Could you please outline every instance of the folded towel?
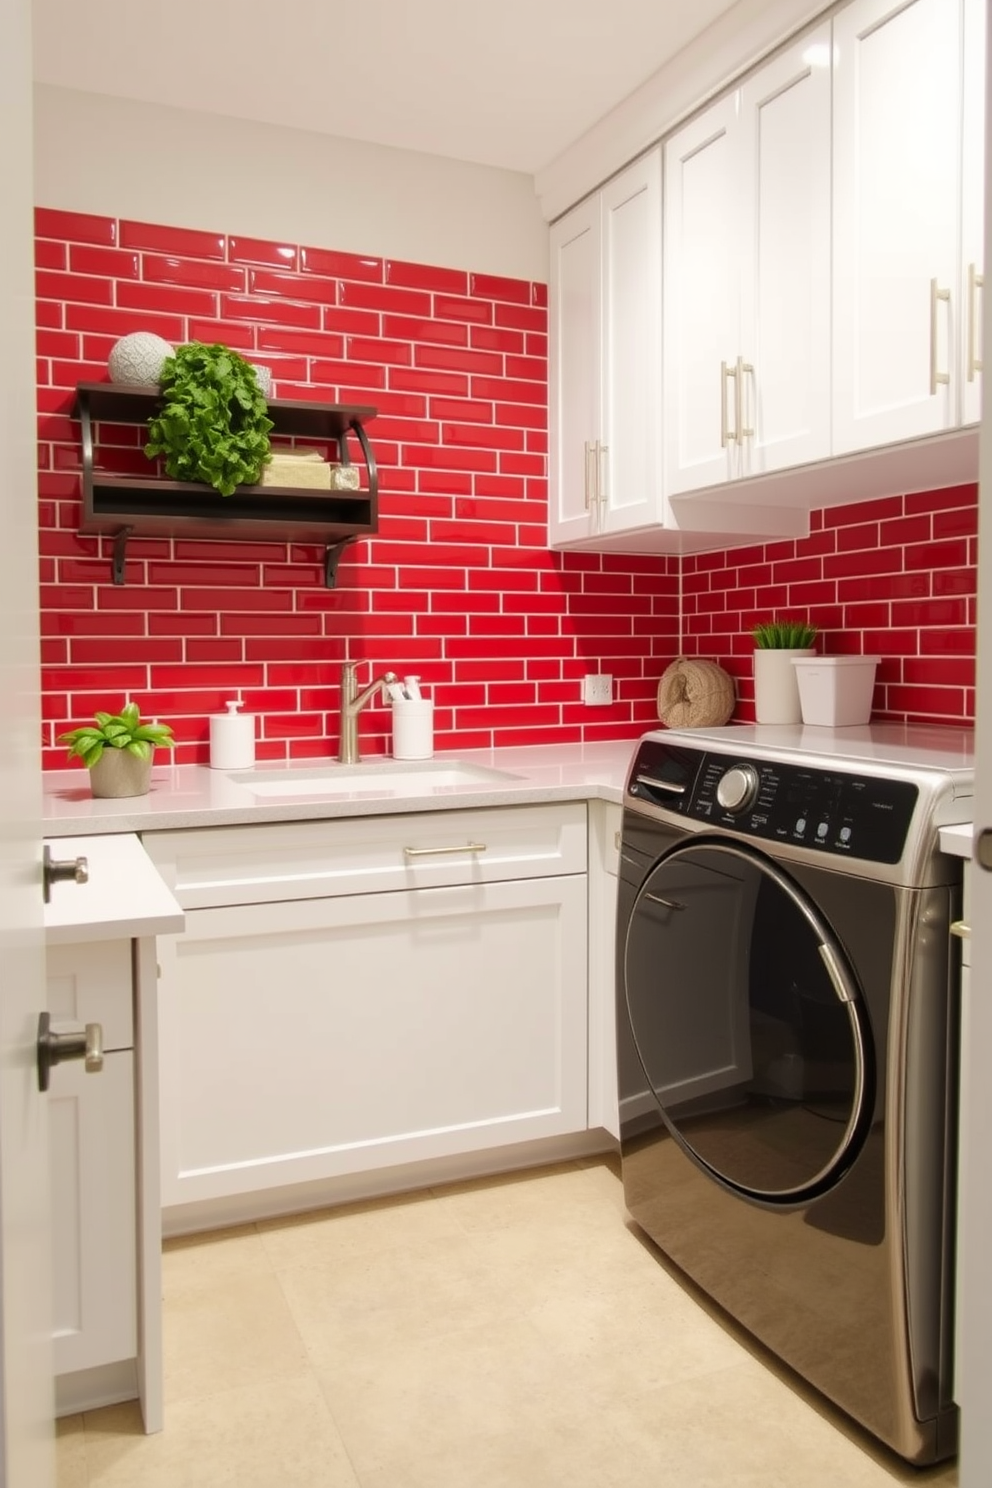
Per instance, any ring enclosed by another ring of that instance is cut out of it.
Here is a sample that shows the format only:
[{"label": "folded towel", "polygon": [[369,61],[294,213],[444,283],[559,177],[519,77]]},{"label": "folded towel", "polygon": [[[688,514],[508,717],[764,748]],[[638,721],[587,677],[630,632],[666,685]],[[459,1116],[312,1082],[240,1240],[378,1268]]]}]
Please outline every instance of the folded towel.
[{"label": "folded towel", "polygon": [[262,470],[261,486],[271,486],[327,490],[331,490],[331,467],[325,462],[293,459],[286,461],[275,456]]},{"label": "folded towel", "polygon": [[323,462],[324,458],[318,449],[303,447],[290,447],[272,446],[271,455],[273,459],[280,459],[315,462]]}]

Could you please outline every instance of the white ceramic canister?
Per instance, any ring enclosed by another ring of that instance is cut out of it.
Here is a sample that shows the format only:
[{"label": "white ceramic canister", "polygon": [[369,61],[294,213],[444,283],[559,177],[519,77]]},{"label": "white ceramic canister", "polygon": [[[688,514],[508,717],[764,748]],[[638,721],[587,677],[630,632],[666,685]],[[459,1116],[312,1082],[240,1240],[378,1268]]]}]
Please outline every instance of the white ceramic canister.
[{"label": "white ceramic canister", "polygon": [[228,770],[253,768],[255,761],[255,738],[256,720],[254,714],[242,714],[237,711],[243,706],[241,698],[226,702],[227,713],[210,715],[210,768]]}]

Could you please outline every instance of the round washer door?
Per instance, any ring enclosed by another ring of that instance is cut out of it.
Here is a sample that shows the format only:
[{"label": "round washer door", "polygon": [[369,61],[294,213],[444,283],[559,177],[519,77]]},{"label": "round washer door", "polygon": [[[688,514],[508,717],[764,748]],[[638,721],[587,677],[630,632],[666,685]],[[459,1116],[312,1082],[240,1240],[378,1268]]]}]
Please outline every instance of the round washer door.
[{"label": "round washer door", "polygon": [[691,1159],[724,1186],[759,1203],[796,1206],[823,1193],[843,1177],[860,1150],[872,1122],[875,1084],[873,1043],[864,998],[841,945],[800,885],[761,853],[723,839],[700,838],[681,844],[659,859],[640,888],[628,924],[624,957],[625,996],[633,1040],[649,1086],[644,1096],[657,1102],[669,1131]]}]

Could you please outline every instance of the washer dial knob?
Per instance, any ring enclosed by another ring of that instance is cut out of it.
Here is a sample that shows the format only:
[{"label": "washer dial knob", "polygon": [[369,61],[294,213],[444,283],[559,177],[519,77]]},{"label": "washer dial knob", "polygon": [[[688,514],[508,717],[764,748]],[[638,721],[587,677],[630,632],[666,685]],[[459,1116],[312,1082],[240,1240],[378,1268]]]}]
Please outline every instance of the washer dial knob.
[{"label": "washer dial knob", "polygon": [[716,791],[717,802],[725,810],[736,813],[746,808],[756,797],[759,784],[758,773],[751,764],[738,764],[727,771],[719,780]]}]

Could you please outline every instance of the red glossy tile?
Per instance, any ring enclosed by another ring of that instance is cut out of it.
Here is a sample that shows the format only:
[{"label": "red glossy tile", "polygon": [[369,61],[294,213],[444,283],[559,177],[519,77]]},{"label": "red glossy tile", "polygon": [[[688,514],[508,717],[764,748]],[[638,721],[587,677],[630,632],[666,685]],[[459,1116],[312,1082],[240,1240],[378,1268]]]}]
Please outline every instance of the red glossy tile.
[{"label": "red glossy tile", "polygon": [[300,267],[304,272],[343,279],[375,283],[382,283],[384,275],[382,259],[302,246],[300,250]]},{"label": "red glossy tile", "polygon": [[389,385],[391,389],[412,391],[427,394],[443,394],[451,396],[467,396],[469,391],[469,378],[462,374],[423,371],[425,370],[391,367],[389,373]]},{"label": "red glossy tile", "polygon": [[935,511],[932,518],[933,536],[937,539],[973,535],[978,533],[978,509],[976,503],[968,506],[954,509]]},{"label": "red glossy tile", "polygon": [[221,343],[246,355],[254,350],[256,343],[256,330],[251,325],[212,318],[191,317],[188,323],[188,338],[192,341],[198,341],[209,345]]},{"label": "red glossy tile", "polygon": [[284,327],[263,326],[258,329],[256,345],[258,352],[280,352],[311,357],[337,358],[342,355],[344,343],[342,336],[311,330],[299,331]]},{"label": "red glossy tile", "polygon": [[362,364],[349,361],[332,361],[321,358],[312,361],[311,374],[315,382],[331,385],[342,385],[346,382],[362,390],[363,401],[368,401],[368,396],[365,390],[383,388],[386,384],[386,370],[383,366],[372,363]]},{"label": "red glossy tile", "polygon": [[58,301],[106,306],[113,305],[113,281],[105,278],[44,270],[38,270],[36,274],[36,293],[40,299],[54,299]]},{"label": "red glossy tile", "polygon": [[462,347],[468,345],[469,327],[463,323],[432,320],[395,314],[385,314],[382,321],[382,332],[387,337],[409,340],[413,342],[441,344]]},{"label": "red glossy tile", "polygon": [[184,319],[178,315],[156,315],[148,311],[142,312],[131,310],[105,308],[101,306],[69,303],[64,306],[64,323],[67,329],[105,334],[118,339],[122,336],[140,330],[153,331],[174,345],[182,342],[186,334]]},{"label": "red glossy tile", "polygon": [[505,372],[508,377],[534,381],[542,383],[546,389],[548,373],[547,363],[544,359],[511,355],[506,357]]},{"label": "red glossy tile", "polygon": [[522,451],[524,446],[523,432],[515,428],[502,428],[487,424],[454,423],[446,422],[441,427],[441,439],[444,444],[458,446],[473,446],[502,451]]},{"label": "red glossy tile", "polygon": [[[495,401],[504,403],[529,404],[537,405],[546,410],[548,396],[546,383],[534,382],[534,383],[489,376],[473,376],[471,383],[471,395],[477,398],[491,398]],[[502,421],[497,411],[497,423]]]},{"label": "red glossy tile", "polygon": [[494,322],[497,327],[511,328],[532,332],[545,333],[547,329],[547,314],[546,310],[508,304],[496,304],[494,308]]},{"label": "red glossy tile", "polygon": [[[530,405],[514,404],[496,402],[494,409],[496,423],[514,426],[536,431],[543,436],[547,426],[547,400]],[[546,453],[547,447],[546,438],[537,439],[529,434],[527,444],[528,449]]]},{"label": "red glossy tile", "polygon": [[493,321],[493,305],[490,301],[437,294],[434,298],[434,315],[439,318],[453,320],[461,320],[475,324],[490,325]]},{"label": "red glossy tile", "polygon": [[35,312],[36,325],[40,328],[60,328],[63,324],[63,308],[61,303],[37,301]]},{"label": "red glossy tile", "polygon": [[387,285],[379,285],[341,280],[339,288],[339,304],[348,307],[422,318],[430,317],[432,308],[431,297],[428,293],[410,289],[391,288]]},{"label": "red glossy tile", "polygon": [[146,253],[141,256],[141,276],[146,282],[244,293],[247,287],[247,276],[245,268],[216,262]]},{"label": "red glossy tile", "polygon": [[483,274],[471,274],[469,280],[469,294],[475,297],[514,302],[526,305],[531,303],[531,286],[529,282],[505,277]]},{"label": "red glossy tile", "polygon": [[340,333],[341,337],[348,335],[355,335],[367,337],[377,337],[381,329],[381,317],[377,312],[325,306],[323,310],[323,330]]},{"label": "red glossy tile", "polygon": [[525,349],[525,337],[522,332],[502,329],[486,326],[470,326],[470,343],[473,348],[495,352],[522,355]]},{"label": "red glossy tile", "polygon": [[68,247],[65,243],[39,239],[35,241],[34,254],[34,264],[36,269],[58,270],[63,271],[68,268]]},{"label": "red glossy tile", "polygon": [[243,296],[223,294],[220,298],[220,312],[222,316],[262,323],[311,328],[317,330],[321,328],[321,308],[318,304],[258,296]]},{"label": "red glossy tile", "polygon": [[130,221],[122,221],[120,227],[120,246],[127,248],[200,259],[223,260],[226,252],[226,238],[222,235],[195,230]]},{"label": "red glossy tile", "polygon": [[935,570],[960,569],[968,565],[969,559],[967,543],[962,539],[939,542],[922,543],[906,548],[904,561],[906,570],[930,569]]},{"label": "red glossy tile", "polygon": [[338,284],[336,280],[313,275],[282,273],[264,269],[250,269],[248,290],[253,295],[282,297],[303,302],[315,301],[327,307],[338,304]]},{"label": "red glossy tile", "polygon": [[496,453],[488,450],[447,448],[419,444],[402,446],[402,464],[412,466],[456,470],[488,471],[495,474],[497,463]]},{"label": "red glossy tile", "polygon": [[40,329],[36,336],[36,349],[41,356],[69,359],[78,358],[80,349],[80,338],[78,334],[59,330]]},{"label": "red glossy tile", "polygon": [[385,280],[389,284],[464,296],[468,286],[468,274],[464,271],[387,259],[385,267]]},{"label": "red glossy tile", "polygon": [[136,279],[139,274],[139,257],[136,252],[95,246],[71,244],[69,248],[69,270],[73,273],[99,276],[116,279]]},{"label": "red glossy tile", "polygon": [[37,207],[35,211],[35,231],[38,237],[114,246],[117,241],[117,223],[115,219],[94,215]]},{"label": "red glossy tile", "polygon": [[207,290],[137,282],[119,282],[116,287],[116,303],[119,308],[183,316],[209,317],[217,312],[217,294]]},{"label": "red glossy tile", "polygon": [[440,369],[468,373],[488,373],[497,374],[502,371],[503,357],[493,353],[448,347],[444,347],[420,344],[414,348],[414,361],[417,368]]},{"label": "red glossy tile", "polygon": [[381,338],[348,337],[346,341],[346,354],[349,361],[370,362],[395,366],[409,366],[412,360],[412,348],[409,343]]},{"label": "red glossy tile", "polygon": [[287,270],[296,270],[299,265],[299,253],[296,245],[286,244],[266,240],[234,235],[228,237],[228,262],[236,264],[256,264],[269,265]]}]

